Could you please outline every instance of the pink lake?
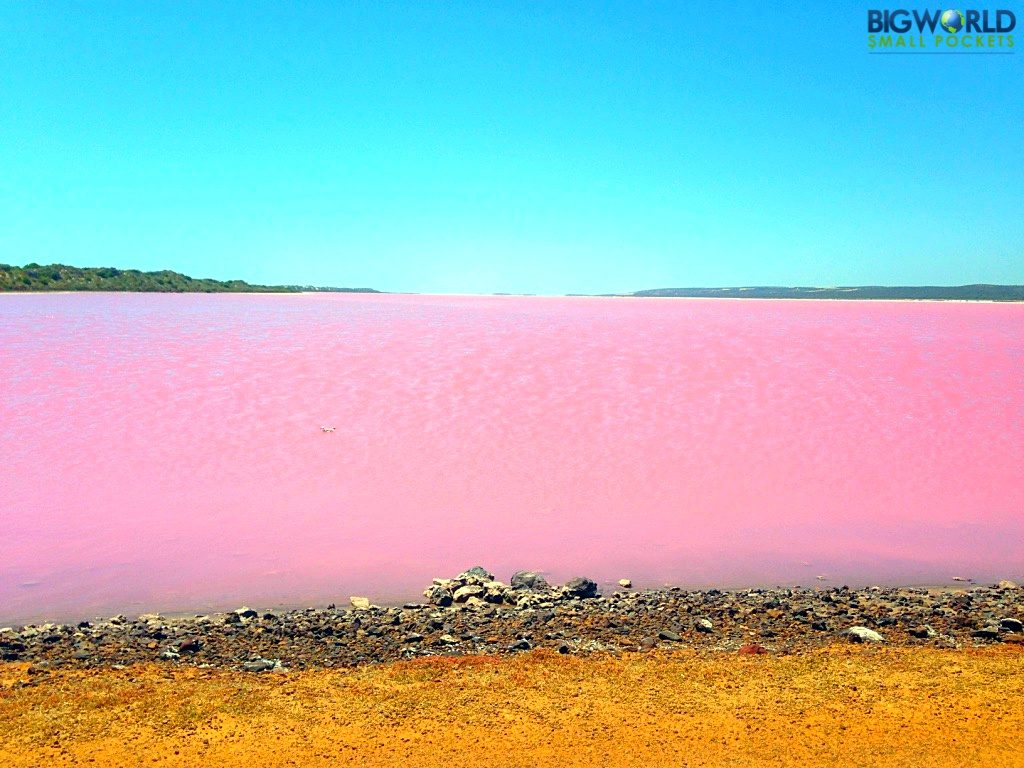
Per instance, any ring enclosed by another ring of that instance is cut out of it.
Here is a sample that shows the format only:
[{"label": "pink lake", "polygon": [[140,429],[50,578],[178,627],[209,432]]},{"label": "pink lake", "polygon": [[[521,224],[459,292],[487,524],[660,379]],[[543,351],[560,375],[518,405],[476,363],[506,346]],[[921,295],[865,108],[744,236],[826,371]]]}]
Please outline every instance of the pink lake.
[{"label": "pink lake", "polygon": [[638,585],[729,586],[948,583],[954,575],[986,581],[1024,576],[1024,305],[969,303],[320,295],[0,295],[0,622],[84,618],[111,613],[339,603],[358,593],[380,602],[412,600],[429,580],[480,563],[505,580],[517,568],[543,571],[556,581],[587,574],[604,584],[628,576]]}]

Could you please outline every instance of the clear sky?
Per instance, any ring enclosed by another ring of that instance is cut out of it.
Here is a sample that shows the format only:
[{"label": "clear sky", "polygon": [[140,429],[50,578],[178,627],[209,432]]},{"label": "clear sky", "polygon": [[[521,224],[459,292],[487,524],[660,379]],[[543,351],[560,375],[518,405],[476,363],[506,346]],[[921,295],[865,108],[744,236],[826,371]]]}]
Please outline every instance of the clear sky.
[{"label": "clear sky", "polygon": [[[1024,283],[1024,55],[868,55],[865,9],[886,3],[701,3],[354,2],[258,3],[206,2],[4,3],[0,5],[0,262],[174,269],[194,276],[431,292],[618,292],[659,286]],[[1024,9],[1016,5],[1018,47],[1024,47]]]}]

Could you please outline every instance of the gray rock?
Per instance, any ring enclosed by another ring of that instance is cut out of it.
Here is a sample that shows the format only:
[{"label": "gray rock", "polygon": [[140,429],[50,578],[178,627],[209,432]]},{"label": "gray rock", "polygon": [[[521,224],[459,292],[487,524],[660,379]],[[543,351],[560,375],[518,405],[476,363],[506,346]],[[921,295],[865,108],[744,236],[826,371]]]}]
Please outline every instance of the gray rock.
[{"label": "gray rock", "polygon": [[657,640],[653,637],[647,636],[642,638],[639,645],[642,650],[650,650],[654,649],[657,645]]},{"label": "gray rock", "polygon": [[480,566],[475,566],[460,574],[459,580],[467,580],[467,577],[471,578],[480,579],[486,582],[495,580],[495,576]]},{"label": "gray rock", "polygon": [[453,594],[453,598],[456,603],[466,602],[471,597],[479,597],[484,594],[485,591],[483,587],[478,585],[467,585],[456,589]]},{"label": "gray rock", "polygon": [[276,666],[277,662],[267,659],[259,658],[242,664],[242,669],[247,672],[256,673],[272,670]]},{"label": "gray rock", "polygon": [[851,642],[862,643],[882,643],[886,641],[883,636],[877,632],[869,628],[861,626],[853,626],[843,632]]},{"label": "gray rock", "polygon": [[663,640],[675,642],[681,641],[681,636],[677,633],[671,630],[661,630],[659,633],[658,638]]},{"label": "gray rock", "polygon": [[508,650],[513,651],[526,651],[531,650],[532,646],[528,639],[521,639],[516,641],[508,646]]},{"label": "gray rock", "polygon": [[570,595],[577,598],[594,598],[598,596],[598,588],[596,582],[586,577],[577,577],[565,584],[564,589]]},{"label": "gray rock", "polygon": [[244,619],[250,619],[255,618],[259,615],[256,611],[246,606],[240,608],[235,610],[233,613]]},{"label": "gray rock", "polygon": [[452,605],[453,600],[452,594],[447,588],[440,586],[432,586],[425,591],[424,594],[430,604],[445,607]]},{"label": "gray rock", "polygon": [[447,645],[451,645],[459,643],[459,640],[453,636],[449,634],[443,634],[439,639],[437,643]]},{"label": "gray rock", "polygon": [[166,660],[176,660],[180,658],[180,655],[176,647],[169,647],[163,651],[159,654],[159,658]]},{"label": "gray rock", "polygon": [[507,587],[499,582],[490,582],[484,585],[485,590],[483,598],[487,603],[496,604],[500,604],[507,601],[509,596]]},{"label": "gray rock", "polygon": [[625,578],[617,580],[619,587],[626,589],[632,588],[632,580]]},{"label": "gray rock", "polygon": [[708,619],[702,618],[695,622],[695,628],[700,632],[704,633],[708,633],[713,632],[714,627],[712,622]]},{"label": "gray rock", "polygon": [[1014,590],[1020,588],[1015,582],[1008,580],[1002,580],[997,584],[997,588],[1004,590]]},{"label": "gray rock", "polygon": [[999,635],[999,626],[993,625],[989,625],[976,630],[971,633],[973,637],[981,639],[997,639]]},{"label": "gray rock", "polygon": [[1024,632],[1024,623],[1017,619],[1013,618],[1002,618],[999,623],[1000,629],[1006,632],[1017,633]]},{"label": "gray rock", "polygon": [[909,630],[909,634],[914,637],[921,639],[935,638],[938,634],[931,625],[925,624]]},{"label": "gray rock", "polygon": [[421,634],[414,632],[409,634],[404,637],[403,642],[408,643],[416,643],[421,642],[425,637]]},{"label": "gray rock", "polygon": [[535,572],[529,571],[518,571],[512,575],[510,583],[512,588],[517,589],[523,589],[537,591],[541,591],[549,589],[550,585],[543,576]]}]

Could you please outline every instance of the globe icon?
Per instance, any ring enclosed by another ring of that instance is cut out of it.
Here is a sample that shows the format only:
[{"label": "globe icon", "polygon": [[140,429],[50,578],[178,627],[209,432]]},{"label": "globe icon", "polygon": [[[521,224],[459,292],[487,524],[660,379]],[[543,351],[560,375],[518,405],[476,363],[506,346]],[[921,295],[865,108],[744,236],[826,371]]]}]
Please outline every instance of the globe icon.
[{"label": "globe icon", "polygon": [[952,33],[958,32],[963,28],[965,21],[963,14],[958,10],[945,10],[940,17],[940,24],[947,32]]}]

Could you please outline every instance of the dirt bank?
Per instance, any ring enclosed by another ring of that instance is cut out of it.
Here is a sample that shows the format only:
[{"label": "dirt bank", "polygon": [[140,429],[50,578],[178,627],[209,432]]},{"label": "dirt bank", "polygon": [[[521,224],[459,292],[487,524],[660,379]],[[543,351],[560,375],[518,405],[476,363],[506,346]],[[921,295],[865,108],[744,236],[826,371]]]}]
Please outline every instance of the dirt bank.
[{"label": "dirt bank", "polygon": [[835,765],[1024,766],[1024,653],[1018,645],[958,650],[836,645],[793,655],[758,655],[688,651],[579,658],[543,651],[502,658],[473,656],[425,659],[344,670],[317,669],[259,676],[230,670],[147,664],[121,669],[30,670],[27,664],[0,665],[0,763],[9,766],[64,765],[407,765],[419,768],[469,766],[576,766]]}]

